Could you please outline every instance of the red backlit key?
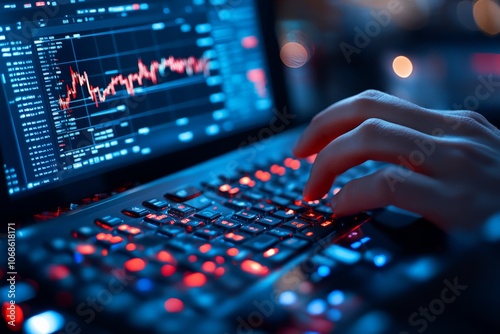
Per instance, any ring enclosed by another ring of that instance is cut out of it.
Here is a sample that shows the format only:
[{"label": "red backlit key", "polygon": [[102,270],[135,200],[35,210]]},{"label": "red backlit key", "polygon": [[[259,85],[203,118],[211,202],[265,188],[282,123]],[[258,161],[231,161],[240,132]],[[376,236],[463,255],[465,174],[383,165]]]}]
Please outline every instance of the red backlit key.
[{"label": "red backlit key", "polygon": [[323,220],[323,216],[322,214],[311,211],[304,213],[300,216],[301,219],[315,223],[321,221],[322,218]]},{"label": "red backlit key", "polygon": [[310,226],[310,223],[299,220],[293,220],[284,224],[283,227],[289,228],[293,230],[294,231],[299,231],[306,227]]},{"label": "red backlit key", "polygon": [[133,218],[138,218],[143,217],[150,213],[150,211],[146,209],[136,206],[135,206],[122,210],[122,213]]},{"label": "red backlit key", "polygon": [[193,208],[181,203],[179,203],[175,205],[169,210],[169,213],[179,217],[183,217],[187,216],[195,211],[194,208]]},{"label": "red backlit key", "polygon": [[107,233],[100,233],[96,235],[96,238],[97,242],[105,247],[109,248],[120,243],[124,241],[123,237],[114,235]]},{"label": "red backlit key", "polygon": [[148,214],[144,219],[145,222],[153,224],[159,226],[168,224],[172,224],[176,221],[172,217],[166,214]]},{"label": "red backlit key", "polygon": [[255,275],[260,276],[264,276],[268,274],[269,274],[269,269],[261,264],[255,261],[251,260],[245,260],[241,265],[241,269],[245,272]]},{"label": "red backlit key", "polygon": [[129,236],[135,236],[142,233],[142,232],[139,228],[130,226],[125,224],[118,226],[118,229],[117,227],[118,232]]},{"label": "red backlit key", "polygon": [[226,234],[225,233],[224,238],[225,240],[230,242],[239,244],[244,242],[245,241],[250,237],[245,234],[236,232],[231,232]]},{"label": "red backlit key", "polygon": [[214,223],[214,227],[215,226],[222,228],[227,231],[232,231],[240,227],[241,227],[241,223],[238,222],[233,220],[227,219],[221,219]]},{"label": "red backlit key", "polygon": [[189,218],[184,218],[179,221],[175,221],[175,225],[185,228],[187,232],[191,233],[192,232],[197,229],[205,226],[205,224],[203,221],[195,219],[188,217]]},{"label": "red backlit key", "polygon": [[110,216],[104,216],[106,217],[99,218],[94,221],[96,225],[106,229],[111,230],[116,226],[124,223],[125,222],[121,219],[116,217]]}]

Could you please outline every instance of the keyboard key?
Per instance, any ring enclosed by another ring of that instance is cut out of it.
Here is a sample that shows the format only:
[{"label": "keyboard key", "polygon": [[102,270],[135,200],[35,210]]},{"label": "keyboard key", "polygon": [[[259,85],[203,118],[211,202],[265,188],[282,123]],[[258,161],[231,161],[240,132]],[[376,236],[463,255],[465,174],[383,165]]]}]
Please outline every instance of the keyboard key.
[{"label": "keyboard key", "polygon": [[290,200],[287,199],[282,197],[276,196],[272,198],[271,197],[271,202],[276,205],[281,207],[285,207],[291,203]]},{"label": "keyboard key", "polygon": [[195,217],[205,222],[206,223],[210,223],[220,217],[221,217],[221,213],[210,210],[205,210],[195,214]]},{"label": "keyboard key", "polygon": [[224,184],[219,187],[218,193],[220,196],[227,197],[231,198],[235,196],[241,192],[241,189],[238,187],[232,187],[232,186],[228,184]]},{"label": "keyboard key", "polygon": [[311,211],[304,213],[299,217],[302,219],[311,222],[315,223],[319,222],[323,219],[323,215],[322,214]]},{"label": "keyboard key", "polygon": [[169,213],[179,217],[184,217],[189,215],[195,211],[193,208],[188,206],[184,204],[179,203],[175,205],[169,210]]},{"label": "keyboard key", "polygon": [[263,257],[265,262],[269,263],[272,266],[276,266],[280,265],[284,263],[294,256],[295,252],[293,249],[284,247],[274,247],[276,248],[271,248],[264,252]]},{"label": "keyboard key", "polygon": [[249,236],[243,233],[237,232],[229,232],[224,235],[224,239],[227,241],[238,244],[242,243],[249,239]]},{"label": "keyboard key", "polygon": [[267,230],[266,229],[265,227],[257,224],[250,224],[242,227],[240,230],[248,233],[255,236],[262,233]]},{"label": "keyboard key", "polygon": [[126,224],[119,225],[117,229],[119,233],[130,236],[134,236],[138,235],[142,233],[141,229],[140,229],[136,227],[130,226]]},{"label": "keyboard key", "polygon": [[264,217],[259,219],[255,222],[257,223],[268,228],[272,228],[277,226],[282,223],[282,220],[272,217]]},{"label": "keyboard key", "polygon": [[273,216],[278,218],[286,222],[294,218],[295,218],[296,214],[293,210],[285,211],[281,210],[272,214]]},{"label": "keyboard key", "polygon": [[99,231],[98,232],[95,228],[88,226],[84,226],[72,231],[72,236],[77,239],[82,239],[82,240],[91,238],[95,236]]},{"label": "keyboard key", "polygon": [[330,216],[334,213],[333,212],[331,208],[331,207],[325,205],[321,205],[315,208],[314,207],[314,211],[324,215],[325,216]]},{"label": "keyboard key", "polygon": [[113,229],[116,226],[124,223],[125,222],[121,219],[116,217],[110,216],[104,216],[106,217],[99,218],[94,221],[96,225],[109,230]]},{"label": "keyboard key", "polygon": [[289,238],[293,236],[293,234],[290,230],[282,228],[275,228],[271,230],[267,233],[278,238],[281,240],[283,240]]},{"label": "keyboard key", "polygon": [[166,225],[161,227],[160,227],[157,232],[158,233],[172,238],[178,236],[176,235],[184,234],[184,229],[176,226],[170,225]]},{"label": "keyboard key", "polygon": [[241,268],[243,271],[253,275],[260,276],[266,276],[270,272],[268,267],[264,266],[261,264],[255,261],[251,260],[246,260],[241,264]]},{"label": "keyboard key", "polygon": [[135,206],[122,210],[122,213],[130,217],[135,218],[140,218],[145,216],[150,213],[150,211],[141,207]]},{"label": "keyboard key", "polygon": [[317,200],[313,201],[303,201],[302,205],[310,208],[315,208],[321,206],[321,202],[320,200]]},{"label": "keyboard key", "polygon": [[212,204],[212,200],[206,197],[207,196],[200,195],[200,196],[185,202],[185,204],[199,211],[200,210],[202,210],[208,207]]},{"label": "keyboard key", "polygon": [[304,228],[310,226],[310,223],[303,221],[297,220],[293,220],[284,224],[283,227],[289,228],[293,230],[294,231],[299,231]]},{"label": "keyboard key", "polygon": [[302,194],[299,192],[293,191],[289,191],[291,192],[285,192],[280,196],[289,199],[290,201],[294,201],[298,199],[302,198]]},{"label": "keyboard key", "polygon": [[166,214],[148,214],[144,219],[145,222],[151,223],[158,226],[169,224],[173,224],[176,220],[170,216]]},{"label": "keyboard key", "polygon": [[246,199],[251,201],[256,202],[260,201],[264,199],[264,195],[256,192],[247,191],[242,194],[242,197]]},{"label": "keyboard key", "polygon": [[276,210],[276,207],[270,204],[266,203],[258,203],[253,206],[252,209],[258,212],[268,215],[272,213]]},{"label": "keyboard key", "polygon": [[221,219],[223,220],[219,220],[213,224],[216,226],[222,228],[227,231],[232,231],[241,227],[241,223],[238,222],[233,220],[227,219]]},{"label": "keyboard key", "polygon": [[192,232],[197,229],[205,226],[205,224],[203,221],[191,218],[187,217],[189,218],[184,218],[179,221],[175,221],[175,225],[185,228],[187,232],[191,233]]},{"label": "keyboard key", "polygon": [[164,196],[169,199],[175,202],[184,202],[199,196],[203,193],[202,192],[201,190],[193,186],[188,186],[188,187],[180,189],[176,191],[167,193]]},{"label": "keyboard key", "polygon": [[114,235],[107,233],[100,233],[96,235],[97,244],[98,243],[107,248],[111,248],[111,247],[116,245],[119,244],[124,241],[123,237]]},{"label": "keyboard key", "polygon": [[217,237],[221,235],[222,233],[221,231],[213,227],[208,227],[197,230],[194,235],[207,240],[212,240]]},{"label": "keyboard key", "polygon": [[236,199],[232,199],[227,202],[223,205],[225,206],[232,209],[239,211],[246,208],[251,206],[252,205],[248,202],[242,200]]},{"label": "keyboard key", "polygon": [[294,204],[291,204],[287,206],[285,211],[292,210],[299,214],[300,213],[302,213],[308,210],[307,208],[302,206],[298,206]]},{"label": "keyboard key", "polygon": [[169,203],[166,202],[166,201],[154,198],[143,202],[142,205],[149,209],[157,211],[159,211],[167,209],[169,207]]},{"label": "keyboard key", "polygon": [[248,211],[244,210],[237,213],[233,216],[235,218],[246,222],[250,222],[255,220],[258,216],[257,214],[250,211]]},{"label": "keyboard key", "polygon": [[248,241],[243,244],[244,246],[254,250],[257,251],[263,251],[269,248],[275,244],[279,241],[279,239],[269,235],[264,234],[259,236],[258,236]]},{"label": "keyboard key", "polygon": [[290,238],[292,239],[288,239],[279,244],[285,247],[288,247],[297,251],[301,250],[308,246],[310,243],[309,241],[296,238]]},{"label": "keyboard key", "polygon": [[187,241],[186,239],[182,238],[177,238],[169,240],[164,247],[167,249],[172,249],[181,252],[181,253],[192,254],[195,252],[195,246],[188,242]]},{"label": "keyboard key", "polygon": [[310,227],[303,230],[296,235],[298,237],[313,241],[316,241],[325,237],[334,231],[334,229],[326,228],[318,226],[314,227]]}]

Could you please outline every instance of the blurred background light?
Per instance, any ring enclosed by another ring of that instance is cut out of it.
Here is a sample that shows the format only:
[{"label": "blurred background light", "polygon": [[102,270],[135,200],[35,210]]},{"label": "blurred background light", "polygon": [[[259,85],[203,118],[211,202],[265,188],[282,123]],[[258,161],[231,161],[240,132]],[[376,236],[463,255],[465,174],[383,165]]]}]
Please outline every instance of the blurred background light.
[{"label": "blurred background light", "polygon": [[62,315],[54,311],[48,311],[43,313],[39,314],[28,319],[25,324],[25,332],[28,334],[48,334],[53,333],[61,329],[64,323],[64,319]]},{"label": "blurred background light", "polygon": [[281,48],[280,56],[282,60],[285,65],[291,68],[299,68],[305,65],[309,59],[309,53],[307,49],[302,44],[295,42],[288,42]]},{"label": "blurred background light", "polygon": [[495,35],[500,33],[500,8],[499,4],[495,1],[491,0],[478,0],[474,5],[473,9],[473,13],[475,21],[479,28],[484,32],[489,35]]},{"label": "blurred background light", "polygon": [[397,75],[402,78],[408,78],[413,72],[413,65],[411,61],[408,57],[403,56],[399,56],[394,59],[393,64],[393,69],[396,74]]}]

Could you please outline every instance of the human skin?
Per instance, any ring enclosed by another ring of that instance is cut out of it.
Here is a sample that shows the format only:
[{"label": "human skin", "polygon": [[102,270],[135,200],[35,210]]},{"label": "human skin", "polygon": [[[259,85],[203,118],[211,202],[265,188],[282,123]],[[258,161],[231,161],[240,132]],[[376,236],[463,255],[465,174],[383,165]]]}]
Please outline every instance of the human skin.
[{"label": "human skin", "polygon": [[332,200],[332,209],[337,216],[349,215],[368,210],[393,205],[419,214],[430,221],[445,229],[464,229],[473,228],[500,210],[500,131],[478,113],[465,110],[439,110],[427,109],[379,91],[369,90],[334,104],[316,116],[300,138],[294,149],[294,154],[301,159],[318,153],[309,180],[304,190],[304,200],[318,200],[327,193],[338,175],[368,160],[382,161],[392,164],[371,175],[349,181]]}]

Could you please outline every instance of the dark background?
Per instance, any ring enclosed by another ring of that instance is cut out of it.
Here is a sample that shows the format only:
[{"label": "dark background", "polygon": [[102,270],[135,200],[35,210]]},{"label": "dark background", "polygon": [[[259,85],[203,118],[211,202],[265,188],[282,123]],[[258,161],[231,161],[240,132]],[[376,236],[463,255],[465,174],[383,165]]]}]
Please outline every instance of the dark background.
[{"label": "dark background", "polygon": [[[438,109],[467,109],[480,112],[498,126],[500,121],[500,2],[496,0],[359,0],[355,1],[339,0],[277,0],[278,10],[278,29],[282,59],[287,66],[287,77],[292,103],[296,109],[314,114],[338,100],[370,88],[377,89],[402,97],[426,107]],[[398,77],[393,68],[393,60],[399,56],[406,56],[413,64],[413,73],[407,78]],[[485,85],[489,81],[495,84]]]}]

